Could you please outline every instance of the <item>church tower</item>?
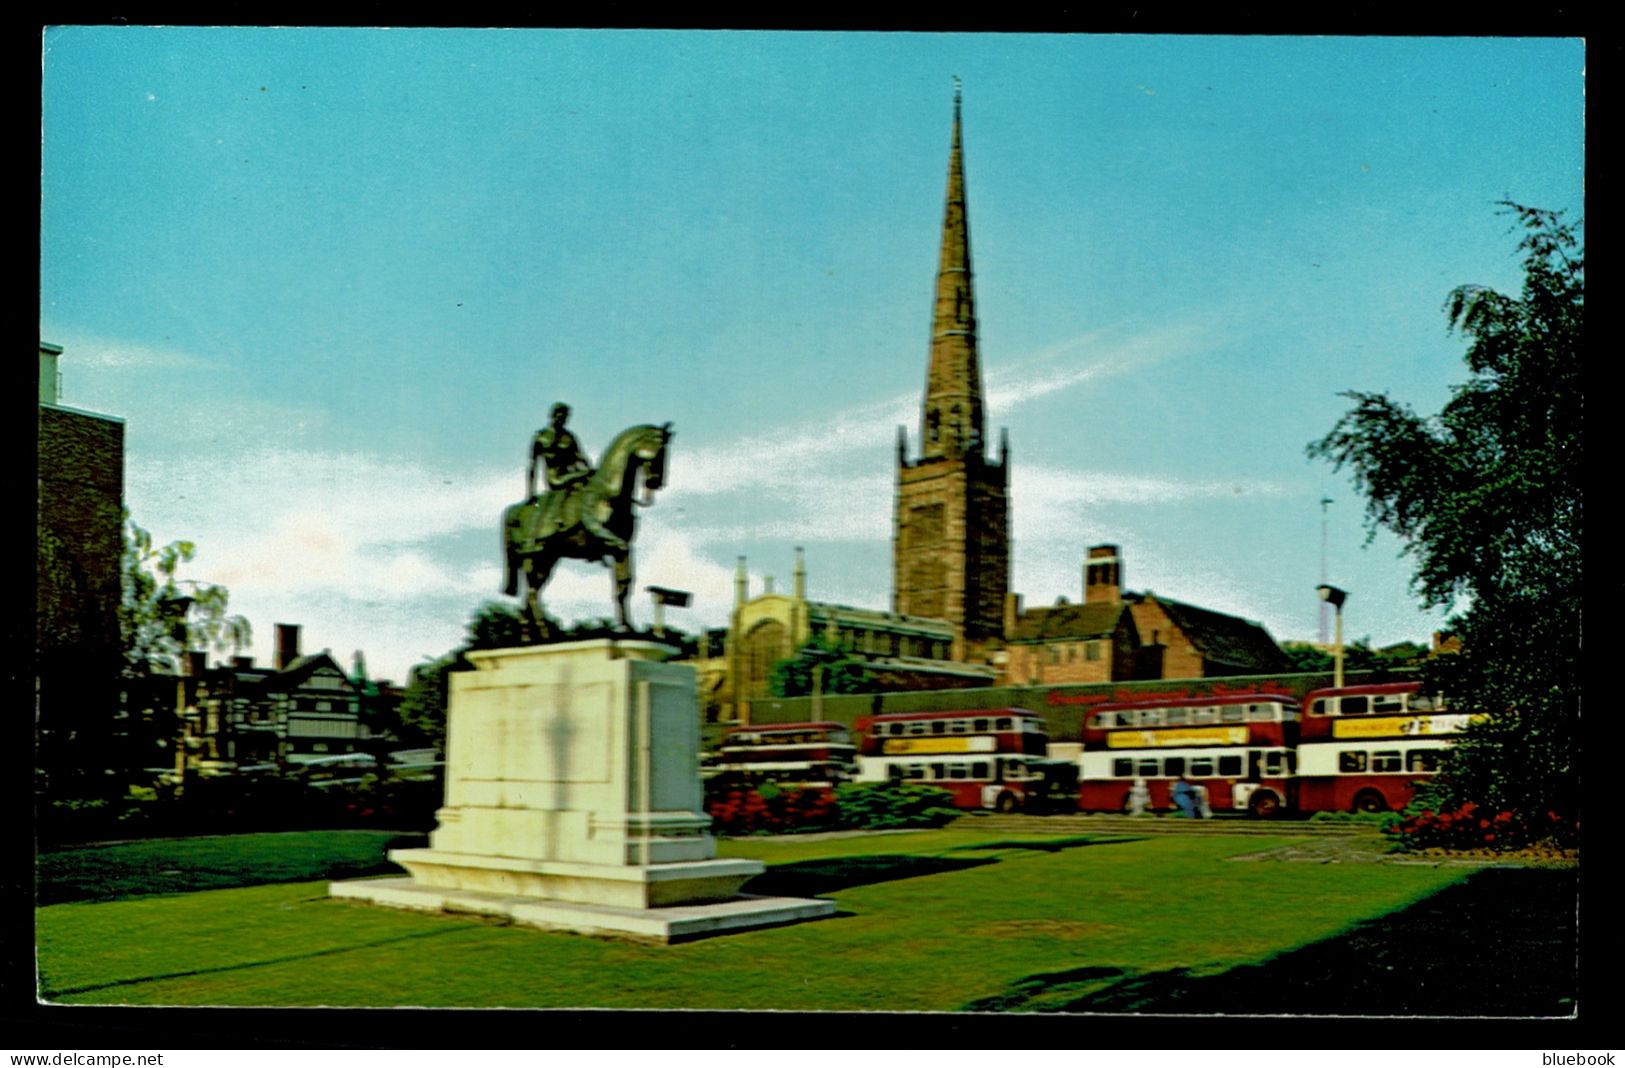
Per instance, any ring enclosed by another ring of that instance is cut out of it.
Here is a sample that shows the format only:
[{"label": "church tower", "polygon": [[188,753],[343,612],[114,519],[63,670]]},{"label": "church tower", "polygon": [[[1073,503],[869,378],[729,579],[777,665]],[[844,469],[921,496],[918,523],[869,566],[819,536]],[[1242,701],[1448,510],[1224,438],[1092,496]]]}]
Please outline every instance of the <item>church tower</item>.
[{"label": "church tower", "polygon": [[963,163],[960,93],[956,84],[945,212],[935,291],[930,347],[917,457],[910,460],[906,430],[899,427],[897,500],[894,533],[893,612],[948,620],[955,626],[954,659],[977,658],[990,639],[1002,637],[1004,603],[1009,587],[1008,438],[1002,434],[998,461],[987,459]]}]

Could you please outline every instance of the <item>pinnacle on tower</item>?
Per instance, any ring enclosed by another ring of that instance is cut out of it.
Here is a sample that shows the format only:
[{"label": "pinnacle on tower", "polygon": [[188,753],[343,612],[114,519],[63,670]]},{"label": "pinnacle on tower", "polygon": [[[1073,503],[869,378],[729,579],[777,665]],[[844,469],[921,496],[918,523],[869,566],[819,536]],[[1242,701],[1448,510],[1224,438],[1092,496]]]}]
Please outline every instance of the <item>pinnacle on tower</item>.
[{"label": "pinnacle on tower", "polygon": [[961,98],[956,78],[952,134],[943,229],[935,291],[930,357],[922,417],[921,454],[923,458],[956,458],[968,452],[981,453],[983,442],[983,415],[962,147]]}]

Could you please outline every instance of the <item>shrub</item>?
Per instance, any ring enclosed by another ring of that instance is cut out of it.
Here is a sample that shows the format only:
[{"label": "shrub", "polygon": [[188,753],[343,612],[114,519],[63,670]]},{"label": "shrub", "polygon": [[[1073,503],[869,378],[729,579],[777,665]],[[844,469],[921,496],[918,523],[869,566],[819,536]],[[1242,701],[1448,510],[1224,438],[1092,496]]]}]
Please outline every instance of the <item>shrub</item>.
[{"label": "shrub", "polygon": [[839,822],[842,827],[868,829],[882,829],[938,827],[957,817],[959,813],[952,805],[952,795],[946,790],[921,785],[886,783],[847,783],[836,788],[835,801],[839,808]]},{"label": "shrub", "polygon": [[1574,845],[1578,838],[1578,822],[1565,820],[1552,810],[1534,817],[1512,810],[1490,811],[1469,801],[1450,809],[1437,811],[1425,800],[1413,802],[1403,813],[1386,815],[1381,828],[1398,849],[1407,851],[1430,848],[1499,851],[1544,845],[1560,849]]}]

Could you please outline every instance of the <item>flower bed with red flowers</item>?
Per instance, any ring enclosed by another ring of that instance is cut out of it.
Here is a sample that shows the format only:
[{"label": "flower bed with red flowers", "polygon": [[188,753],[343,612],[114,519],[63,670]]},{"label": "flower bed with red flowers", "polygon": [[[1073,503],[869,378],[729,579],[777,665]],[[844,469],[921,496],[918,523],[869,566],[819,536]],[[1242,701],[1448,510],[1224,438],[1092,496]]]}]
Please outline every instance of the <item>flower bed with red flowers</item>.
[{"label": "flower bed with red flowers", "polygon": [[1579,820],[1566,820],[1550,810],[1534,818],[1512,810],[1492,812],[1469,801],[1453,809],[1438,811],[1421,803],[1414,803],[1402,813],[1388,817],[1380,829],[1397,848],[1406,851],[1441,849],[1454,851],[1495,852],[1522,851],[1530,848],[1565,851],[1578,844]]},{"label": "flower bed with red flowers", "polygon": [[707,811],[713,818],[713,832],[725,835],[741,835],[761,832],[778,833],[832,829],[836,826],[838,809],[831,790],[822,788],[757,790],[749,787],[738,787],[714,796],[707,801]]},{"label": "flower bed with red flowers", "polygon": [[723,835],[812,832],[842,829],[893,829],[938,827],[960,815],[952,806],[952,795],[938,788],[914,784],[878,783],[846,783],[833,790],[826,788],[795,789],[764,782],[759,788],[736,784],[714,787],[706,799],[706,810],[713,818],[712,832]]}]

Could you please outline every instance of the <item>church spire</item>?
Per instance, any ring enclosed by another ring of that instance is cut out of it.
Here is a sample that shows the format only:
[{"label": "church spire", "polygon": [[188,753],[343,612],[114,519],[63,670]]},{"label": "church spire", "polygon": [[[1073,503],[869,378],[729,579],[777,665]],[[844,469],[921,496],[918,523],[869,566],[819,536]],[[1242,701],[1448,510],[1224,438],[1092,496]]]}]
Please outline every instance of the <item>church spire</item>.
[{"label": "church spire", "polygon": [[945,211],[936,284],[927,382],[922,417],[921,458],[957,458],[968,452],[981,453],[983,445],[983,416],[963,161],[960,87],[956,76],[952,133]]}]

